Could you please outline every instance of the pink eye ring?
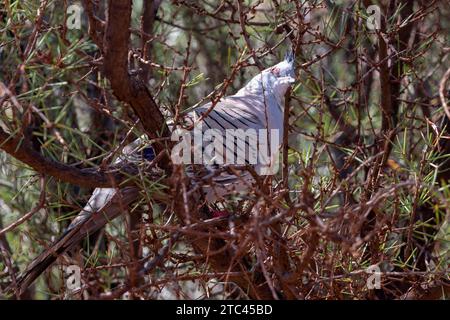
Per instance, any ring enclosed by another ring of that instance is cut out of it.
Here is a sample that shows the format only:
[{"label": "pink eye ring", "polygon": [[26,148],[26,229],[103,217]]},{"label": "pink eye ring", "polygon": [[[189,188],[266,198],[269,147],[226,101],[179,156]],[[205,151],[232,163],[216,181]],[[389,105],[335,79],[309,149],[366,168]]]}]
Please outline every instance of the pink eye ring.
[{"label": "pink eye ring", "polygon": [[271,73],[277,76],[281,75],[280,74],[280,69],[277,67],[275,67],[271,69]]}]

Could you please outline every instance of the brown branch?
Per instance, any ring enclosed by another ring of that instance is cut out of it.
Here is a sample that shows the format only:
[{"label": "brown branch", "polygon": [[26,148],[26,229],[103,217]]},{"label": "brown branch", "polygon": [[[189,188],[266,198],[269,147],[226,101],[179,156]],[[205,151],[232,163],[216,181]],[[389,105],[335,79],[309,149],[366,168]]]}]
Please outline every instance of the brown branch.
[{"label": "brown branch", "polygon": [[446,99],[446,95],[445,88],[446,90],[447,83],[450,77],[450,67],[445,73],[440,83],[439,90],[439,96],[444,110],[448,118],[450,119],[450,111],[447,104]]},{"label": "brown branch", "polygon": [[20,135],[9,135],[0,128],[0,148],[18,160],[33,168],[36,172],[54,177],[62,181],[83,187],[91,188],[100,187],[110,187],[119,184],[124,177],[118,172],[111,173],[99,172],[93,169],[79,169],[56,161],[45,157],[31,146],[29,141]]},{"label": "brown branch", "polygon": [[[132,4],[132,0],[110,0],[108,3],[108,12],[105,36],[103,41],[104,45],[104,73],[111,83],[112,90],[118,99],[129,104],[135,112],[140,120],[143,127],[148,136],[153,139],[163,136],[169,136],[169,131],[167,127],[163,116],[152,96],[145,85],[141,80],[131,77],[128,72],[128,58]],[[154,145],[157,153],[167,148],[160,142]]]},{"label": "brown branch", "polygon": [[238,0],[237,2],[237,6],[239,13],[239,20],[241,28],[241,33],[243,36],[245,42],[253,58],[255,63],[260,70],[261,71],[265,69],[263,64],[261,62],[256,54],[256,53],[251,44],[249,36],[246,30],[246,14],[243,9],[242,0]]},{"label": "brown branch", "polygon": [[95,12],[92,0],[83,0],[82,2],[87,14],[89,22],[89,34],[93,41],[96,43],[100,50],[103,50],[104,23],[102,20],[95,15]]},{"label": "brown branch", "polygon": [[444,280],[445,281],[440,281],[425,285],[414,288],[405,294],[399,299],[403,300],[447,300],[450,296],[450,286],[449,282]]},{"label": "brown branch", "polygon": [[379,45],[380,74],[381,99],[382,119],[382,132],[386,133],[389,129],[390,131],[393,127],[392,115],[393,113],[391,90],[390,71],[388,57],[387,45],[386,41],[381,33],[378,35]]},{"label": "brown branch", "polygon": [[[380,162],[376,164],[368,190],[376,189],[378,180],[381,174],[381,170],[385,165],[392,151],[392,142],[396,133],[395,129],[398,121],[399,101],[401,93],[401,82],[404,75],[403,64],[401,57],[402,54],[406,54],[413,24],[409,23],[399,29],[398,35],[398,39],[395,39],[397,44],[395,48],[397,54],[389,56],[388,49],[389,42],[387,38],[388,37],[387,28],[387,22],[384,17],[381,21],[380,31],[378,32],[379,54],[381,101],[382,119],[381,132],[381,136],[378,140],[376,152],[384,151],[383,157]],[[403,1],[400,2],[403,6],[400,12],[399,19],[406,18],[412,14],[413,6],[413,1]],[[385,17],[389,16],[389,10],[394,11],[394,2],[390,2],[391,7],[385,7]]]},{"label": "brown branch", "polygon": [[[289,186],[288,182],[289,174],[288,151],[289,153],[289,128],[290,130],[289,123],[290,111],[291,93],[291,89],[288,89],[285,95],[284,113],[283,126],[283,144],[282,163],[283,185],[284,189],[288,190]],[[286,193],[285,198],[288,204],[291,204],[289,193]]]},{"label": "brown branch", "polygon": [[[400,54],[395,56],[393,59],[391,71],[391,91],[392,115],[393,127],[397,126],[398,120],[398,113],[400,105],[399,99],[401,94],[401,83],[405,74],[404,65],[404,57],[408,57],[407,56],[411,50],[410,44],[409,46],[411,36],[413,36],[412,42],[415,42],[415,37],[417,37],[417,33],[412,33],[415,22],[411,21],[399,27],[398,32],[398,38],[392,39],[395,44],[395,50]],[[414,14],[414,1],[408,0],[401,0],[398,5],[401,6],[398,25],[401,25],[403,21]]]},{"label": "brown branch", "polygon": [[[225,273],[224,281],[230,283],[234,283],[239,287],[253,299],[274,299],[264,277],[259,270],[254,270],[250,276],[246,273],[250,268],[247,264],[244,257],[236,258],[232,250],[229,249],[227,242],[223,239],[216,239],[211,236],[205,237],[199,237],[194,234],[189,239],[195,251],[200,254],[207,257],[206,261],[216,273]],[[199,207],[201,205],[199,192],[183,192],[183,189],[188,189],[188,181],[180,177],[180,170],[174,170],[173,178],[173,202],[172,206],[176,214],[183,224],[192,227],[191,221],[204,221],[203,213]],[[214,233],[212,229],[207,226],[200,228],[197,230],[209,235]],[[241,271],[244,271],[243,275]]]},{"label": "brown branch", "polygon": [[[160,5],[162,0],[148,0],[144,2],[143,6],[143,11],[141,27],[142,48],[142,58],[146,61],[151,61],[152,44],[150,35],[153,33],[154,24],[158,9]],[[149,79],[151,70],[150,65],[142,63],[141,62],[140,66],[143,70],[142,78],[146,84]]]}]

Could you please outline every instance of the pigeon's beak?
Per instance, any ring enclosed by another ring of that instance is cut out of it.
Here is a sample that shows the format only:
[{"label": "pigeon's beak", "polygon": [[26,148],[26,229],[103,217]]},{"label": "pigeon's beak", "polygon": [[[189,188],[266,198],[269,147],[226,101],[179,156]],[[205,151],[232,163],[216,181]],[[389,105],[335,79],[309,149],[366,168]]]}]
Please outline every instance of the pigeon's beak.
[{"label": "pigeon's beak", "polygon": [[290,85],[294,83],[295,83],[296,79],[290,76],[285,76],[287,77],[282,77],[278,79],[280,83],[281,84],[285,84]]},{"label": "pigeon's beak", "polygon": [[276,89],[281,95],[285,95],[284,94],[289,87],[296,81],[295,79],[289,76],[285,76],[287,77],[282,77],[278,78],[277,87],[276,85],[277,89]]}]

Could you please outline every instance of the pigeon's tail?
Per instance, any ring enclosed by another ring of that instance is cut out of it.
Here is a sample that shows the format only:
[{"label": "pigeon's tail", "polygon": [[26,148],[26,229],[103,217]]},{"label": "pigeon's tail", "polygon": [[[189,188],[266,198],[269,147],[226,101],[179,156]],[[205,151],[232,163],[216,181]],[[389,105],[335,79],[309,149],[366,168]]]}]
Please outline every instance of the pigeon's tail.
[{"label": "pigeon's tail", "polygon": [[43,252],[37,257],[33,261],[27,268],[19,277],[16,282],[16,288],[15,288],[20,296],[24,293],[31,284],[49,267],[56,261],[59,256],[71,248],[74,243],[75,236],[69,232],[68,232],[59,239],[48,249]]},{"label": "pigeon's tail", "polygon": [[49,253],[47,252],[42,253],[37,259],[33,261],[33,264],[29,266],[25,272],[17,280],[16,285],[16,289],[19,296],[22,296],[30,285],[34,282],[34,280],[48,268],[56,260],[56,256],[47,254]]},{"label": "pigeon's tail", "polygon": [[137,187],[125,187],[119,191],[111,188],[99,188],[95,190],[87,205],[73,221],[64,234],[46,250],[37,257],[32,262],[16,281],[16,287],[11,289],[21,295],[25,292],[28,287],[50,266],[58,259],[58,257],[70,249],[84,238],[92,234],[100,229],[107,223],[122,213],[128,205],[135,201],[138,197],[139,193]]}]

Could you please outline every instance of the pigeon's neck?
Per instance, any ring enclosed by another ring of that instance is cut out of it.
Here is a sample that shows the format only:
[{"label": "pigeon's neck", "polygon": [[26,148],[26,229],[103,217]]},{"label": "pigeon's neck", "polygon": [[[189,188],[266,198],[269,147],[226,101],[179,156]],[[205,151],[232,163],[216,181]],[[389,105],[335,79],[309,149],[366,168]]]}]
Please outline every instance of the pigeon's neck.
[{"label": "pigeon's neck", "polygon": [[270,89],[266,89],[258,88],[260,90],[255,90],[255,88],[252,88],[244,87],[235,94],[235,96],[246,96],[251,95],[259,97],[259,99],[263,99],[265,103],[266,103],[272,107],[274,107],[279,108],[282,112],[284,109],[284,96],[280,96]]},{"label": "pigeon's neck", "polygon": [[284,107],[285,101],[284,97],[285,96],[281,97],[277,95],[272,92],[273,93],[265,94],[265,98],[267,99],[271,106],[273,105],[280,109],[281,113],[282,112],[284,111]]}]

